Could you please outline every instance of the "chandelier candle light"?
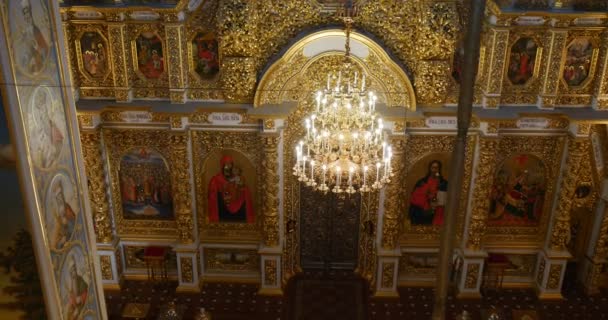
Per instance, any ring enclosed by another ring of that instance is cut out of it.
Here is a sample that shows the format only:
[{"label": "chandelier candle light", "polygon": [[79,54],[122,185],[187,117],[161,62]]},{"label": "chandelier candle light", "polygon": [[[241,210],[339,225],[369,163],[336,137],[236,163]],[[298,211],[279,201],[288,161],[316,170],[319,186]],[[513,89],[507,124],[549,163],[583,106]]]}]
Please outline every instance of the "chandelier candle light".
[{"label": "chandelier candle light", "polygon": [[[343,74],[340,70],[337,75],[328,74],[326,88],[315,95],[316,105],[315,112],[305,119],[306,135],[295,145],[296,163],[293,168],[293,173],[302,182],[313,189],[325,192],[330,190],[335,193],[369,192],[373,189],[380,189],[389,182],[392,175],[391,165],[392,151],[386,140],[383,121],[375,112],[377,97],[373,92],[367,92],[365,75],[360,76],[355,71],[353,79],[343,79]],[[347,59],[349,59],[348,52],[348,31],[347,34]],[[346,68],[345,77],[350,72]]]}]

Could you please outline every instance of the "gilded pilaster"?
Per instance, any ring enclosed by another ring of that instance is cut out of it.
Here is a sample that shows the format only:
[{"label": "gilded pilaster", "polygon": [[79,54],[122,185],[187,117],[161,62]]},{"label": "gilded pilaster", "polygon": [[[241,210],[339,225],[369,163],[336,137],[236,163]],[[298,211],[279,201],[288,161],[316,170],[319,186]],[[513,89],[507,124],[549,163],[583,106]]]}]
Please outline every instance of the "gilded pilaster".
[{"label": "gilded pilaster", "polygon": [[97,243],[111,243],[113,239],[111,219],[106,191],[108,187],[105,177],[101,141],[101,133],[98,129],[94,131],[83,131],[81,134],[81,141],[86,174],[88,179],[88,187],[89,197]]},{"label": "gilded pilaster", "polygon": [[124,14],[120,13],[108,15],[109,44],[111,53],[111,64],[114,82],[114,92],[116,100],[122,102],[127,102],[131,101],[132,97],[129,78],[128,74],[129,70],[128,63],[129,59],[128,55],[130,51],[126,37],[127,33],[127,26],[124,22]]},{"label": "gilded pilaster", "polygon": [[601,44],[600,53],[598,61],[597,77],[593,103],[595,108],[600,109],[608,109],[608,31],[605,31],[601,36],[602,39]]},{"label": "gilded pilaster", "polygon": [[172,146],[172,150],[169,156],[170,161],[173,165],[172,171],[172,183],[174,192],[174,207],[176,218],[180,242],[183,243],[192,243],[195,241],[193,216],[192,212],[190,174],[188,156],[188,136],[182,133],[173,133],[170,137],[170,143]]},{"label": "gilded pilaster", "polygon": [[485,81],[482,85],[483,96],[482,103],[484,108],[497,108],[500,102],[500,97],[502,89],[502,82],[504,78],[504,66],[506,62],[506,57],[508,49],[509,33],[509,29],[495,26],[490,28],[487,32],[487,37],[485,43],[487,43],[486,50],[487,74],[482,77]]},{"label": "gilded pilaster", "polygon": [[278,193],[279,181],[278,170],[279,172],[278,161],[278,146],[279,136],[262,136],[261,141],[264,150],[263,153],[262,168],[264,179],[262,187],[262,206],[264,215],[263,220],[263,234],[265,247],[273,247],[279,245],[279,218],[278,214],[279,202]]},{"label": "gilded pilaster", "polygon": [[164,25],[167,38],[167,42],[168,50],[167,54],[168,58],[169,84],[170,90],[170,98],[172,103],[185,103],[185,85],[186,73],[188,69],[185,57],[185,28],[183,23],[172,23]]},{"label": "gilded pilaster", "polygon": [[[391,250],[395,249],[398,243],[398,239],[401,222],[400,216],[405,210],[404,198],[402,193],[403,189],[401,184],[396,183],[392,183],[388,185],[386,192],[385,206],[382,229],[382,249]],[[406,138],[403,136],[393,137],[391,142],[393,149],[393,156],[392,164],[395,176],[391,180],[401,181],[405,174],[405,164],[403,160],[406,143]]]},{"label": "gilded pilaster", "polygon": [[543,73],[542,72],[540,95],[538,105],[542,108],[551,108],[555,106],[558,92],[562,57],[567,38],[567,31],[559,29],[552,29],[548,31],[545,46],[547,49],[547,53],[543,57],[544,62],[542,65],[546,66]]},{"label": "gilded pilaster", "polygon": [[568,151],[566,163],[565,173],[561,183],[554,223],[551,233],[549,247],[553,250],[564,250],[570,233],[570,213],[572,206],[572,200],[575,195],[576,184],[580,170],[583,165],[584,161],[588,159],[589,155],[589,143],[588,139],[579,139],[571,137],[568,141]]},{"label": "gilded pilaster", "polygon": [[476,171],[476,177],[474,182],[473,197],[471,204],[471,214],[468,229],[468,236],[466,244],[466,248],[470,250],[481,250],[481,241],[485,233],[486,229],[487,214],[489,210],[490,202],[490,191],[492,187],[497,154],[498,150],[499,142],[498,138],[480,138],[479,143],[479,150]]}]

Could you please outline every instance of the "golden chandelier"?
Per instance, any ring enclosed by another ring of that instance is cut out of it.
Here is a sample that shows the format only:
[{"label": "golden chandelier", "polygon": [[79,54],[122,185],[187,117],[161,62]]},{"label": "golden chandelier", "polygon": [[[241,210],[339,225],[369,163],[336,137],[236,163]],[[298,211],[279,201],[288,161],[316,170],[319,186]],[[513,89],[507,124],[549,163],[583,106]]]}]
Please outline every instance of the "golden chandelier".
[{"label": "golden chandelier", "polygon": [[350,24],[347,19],[346,28],[346,50],[344,67],[336,74],[328,74],[326,87],[315,94],[316,110],[305,120],[306,134],[295,146],[297,159],[292,173],[307,186],[319,191],[341,193],[367,192],[373,189],[380,189],[389,182],[392,175],[391,163],[392,151],[385,136],[383,120],[376,113],[377,96],[372,92],[367,91],[365,74],[360,75],[351,71],[350,45]]}]

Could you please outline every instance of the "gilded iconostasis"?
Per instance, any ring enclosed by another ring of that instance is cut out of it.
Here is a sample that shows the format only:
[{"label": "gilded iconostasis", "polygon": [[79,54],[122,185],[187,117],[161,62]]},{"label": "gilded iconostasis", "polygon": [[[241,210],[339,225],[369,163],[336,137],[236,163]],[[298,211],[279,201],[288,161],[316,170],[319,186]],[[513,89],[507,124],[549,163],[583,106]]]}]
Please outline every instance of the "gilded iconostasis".
[{"label": "gilded iconostasis", "polygon": [[[169,276],[179,281],[179,290],[197,291],[203,281],[248,281],[260,283],[262,293],[278,294],[291,277],[302,270],[300,251],[305,232],[300,228],[311,207],[302,196],[303,185],[293,173],[296,145],[306,131],[303,120],[314,108],[314,91],[325,86],[328,72],[338,72],[343,62],[345,36],[340,17],[339,1],[234,0],[162,1],[63,1],[62,22],[77,108],[88,193],[104,287],[117,288],[123,279],[144,279],[147,273],[140,253],[149,246],[171,247]],[[461,188],[458,206],[454,282],[463,296],[479,295],[485,262],[498,258],[507,261],[505,285],[537,288],[541,297],[557,297],[569,262],[576,262],[576,273],[590,293],[608,285],[606,262],[608,216],[605,211],[608,150],[608,16],[605,5],[590,1],[500,1],[487,1],[476,82],[473,117],[468,137],[462,186],[449,181],[456,130],[455,110],[462,71],[462,36],[469,18],[468,1],[359,1],[350,38],[353,73],[366,76],[366,85],[377,94],[385,132],[393,148],[391,182],[381,191],[362,195],[358,204],[356,271],[368,280],[378,295],[397,295],[397,285],[433,285],[438,261],[439,232],[446,216],[447,190]],[[58,164],[64,151],[61,146],[70,134],[62,127],[56,127],[38,147],[44,150],[34,162],[43,169]],[[47,181],[49,197],[79,209],[69,173],[61,173]],[[57,252],[69,250],[71,236],[50,237]],[[41,89],[30,94],[34,100],[58,99],[54,92]],[[30,75],[45,70],[33,57],[23,71]],[[51,117],[30,120],[51,126],[58,121]],[[82,257],[83,251],[71,250],[66,260]],[[74,233],[69,224],[58,229]],[[43,48],[38,51],[41,58],[47,55]]]}]

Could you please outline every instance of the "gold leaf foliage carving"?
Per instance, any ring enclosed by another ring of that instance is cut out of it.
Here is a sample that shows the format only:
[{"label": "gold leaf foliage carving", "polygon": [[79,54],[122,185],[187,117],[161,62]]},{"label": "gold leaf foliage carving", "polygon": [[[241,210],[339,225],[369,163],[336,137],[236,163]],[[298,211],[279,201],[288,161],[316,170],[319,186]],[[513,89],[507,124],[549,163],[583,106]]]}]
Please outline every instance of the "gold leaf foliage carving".
[{"label": "gold leaf foliage carving", "polygon": [[420,59],[437,59],[446,60],[451,58],[460,30],[459,17],[455,12],[457,11],[455,2],[421,2],[421,24],[418,26],[416,51],[417,55]]},{"label": "gold leaf foliage carving", "polygon": [[192,258],[190,257],[180,257],[181,282],[188,283],[192,283],[193,281],[193,269]]},{"label": "gold leaf foliage carving", "polygon": [[[396,247],[401,224],[401,217],[402,217],[406,207],[402,195],[402,186],[397,183],[391,183],[386,190],[385,207],[382,235],[382,247],[385,249],[393,249]],[[394,173],[395,177],[391,180],[401,181],[401,177],[405,176],[405,164],[403,160],[403,155],[405,151],[406,140],[402,138],[395,138],[391,141],[394,157],[391,165],[394,169]]]},{"label": "gold leaf foliage carving", "polygon": [[447,61],[437,60],[431,61],[419,61],[416,71],[416,80],[415,85],[417,97],[420,103],[431,104],[440,104],[444,102],[447,96],[448,90],[448,86],[451,82],[450,77],[450,66]]},{"label": "gold leaf foliage carving", "polygon": [[467,270],[465,278],[465,288],[470,289],[475,289],[477,286],[478,279],[479,275],[480,265],[478,264],[470,264],[467,266]]},{"label": "gold leaf foliage carving", "polygon": [[562,265],[560,264],[552,264],[549,270],[549,274],[547,282],[547,289],[554,290],[555,290],[559,289],[561,281]]},{"label": "gold leaf foliage carving", "polygon": [[382,270],[380,283],[382,288],[392,288],[393,286],[393,280],[395,272],[395,263],[393,262],[386,262],[382,264]]},{"label": "gold leaf foliage carving", "polygon": [[100,258],[100,262],[102,279],[105,280],[113,280],[113,275],[111,261],[111,256],[105,255],[101,255]]},{"label": "gold leaf foliage carving", "polygon": [[277,284],[277,265],[276,260],[264,260],[264,285],[269,286],[276,286]]},{"label": "gold leaf foliage carving", "polygon": [[499,143],[497,139],[491,138],[480,138],[479,143],[478,162],[476,168],[476,178],[474,182],[473,198],[471,202],[471,214],[468,232],[467,248],[474,250],[481,250],[481,241],[484,235],[486,228],[487,213],[489,209],[490,201],[490,192],[493,182],[493,175]]},{"label": "gold leaf foliage carving", "polygon": [[278,173],[279,169],[278,162],[278,155],[277,151],[279,138],[276,136],[262,136],[261,143],[263,147],[263,158],[261,164],[264,178],[261,189],[262,199],[262,206],[264,215],[263,220],[263,232],[265,245],[269,247],[279,245],[279,219],[278,215],[279,203],[278,193],[279,185],[279,178]]}]

